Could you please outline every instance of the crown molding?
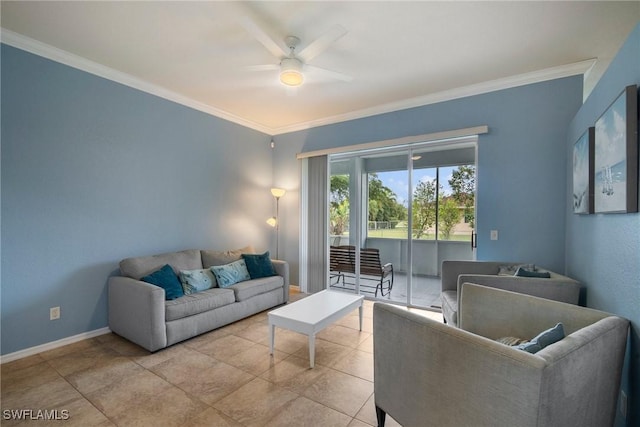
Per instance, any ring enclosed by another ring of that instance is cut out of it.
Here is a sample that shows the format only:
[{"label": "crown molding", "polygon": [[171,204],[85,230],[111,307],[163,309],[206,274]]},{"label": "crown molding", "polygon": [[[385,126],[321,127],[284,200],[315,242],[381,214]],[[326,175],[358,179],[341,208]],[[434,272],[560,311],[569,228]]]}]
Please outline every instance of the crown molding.
[{"label": "crown molding", "polygon": [[208,114],[270,135],[273,131],[269,127],[262,125],[208,105],[131,75],[103,65],[63,50],[6,29],[1,28],[1,42],[51,60],[89,73],[130,87],[162,98]]},{"label": "crown molding", "polygon": [[273,129],[274,135],[283,134],[346,121],[364,118],[376,115],[448,101],[536,83],[588,73],[597,62],[596,58],[540,70],[449,90],[423,96],[407,99],[370,108],[355,111],[340,115],[333,116],[313,121]]},{"label": "crown molding", "polygon": [[6,29],[1,28],[1,42],[6,44],[66,65],[165,99],[263,133],[272,136],[378,115],[496,91],[550,80],[588,73],[596,63],[596,59],[592,59],[513,76],[390,103],[301,123],[279,127],[271,127],[252,121],[192,99],[123,72],[113,69],[79,56]]}]

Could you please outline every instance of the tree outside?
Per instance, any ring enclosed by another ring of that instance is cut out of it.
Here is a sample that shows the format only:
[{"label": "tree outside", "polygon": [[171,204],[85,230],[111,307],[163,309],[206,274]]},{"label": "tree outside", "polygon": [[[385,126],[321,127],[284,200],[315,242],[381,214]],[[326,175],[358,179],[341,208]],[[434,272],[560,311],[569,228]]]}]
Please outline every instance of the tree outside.
[{"label": "tree outside", "polygon": [[348,226],[349,220],[349,175],[332,175],[330,179],[330,205],[329,209],[330,213],[330,235],[342,235]]},{"label": "tree outside", "polygon": [[426,235],[428,230],[434,227],[436,220],[436,200],[437,196],[436,185],[436,179],[419,182],[415,189],[413,194],[412,211],[413,229],[412,234],[415,239],[419,239]]},{"label": "tree outside", "polygon": [[405,207],[397,201],[397,195],[380,180],[377,174],[368,174],[369,203],[368,221],[389,222],[394,227],[398,222],[406,219],[407,215]]},{"label": "tree outside", "polygon": [[[369,221],[383,222],[389,223],[391,228],[395,227],[399,221],[405,221],[407,216],[406,209],[402,204],[398,203],[396,194],[383,183],[376,174],[368,174],[368,186],[369,190],[368,201],[368,217]],[[349,219],[349,175],[332,175],[330,181],[330,233],[333,235],[341,235],[348,229]]]},{"label": "tree outside", "polygon": [[450,240],[453,229],[460,222],[461,214],[457,201],[452,197],[446,197],[440,201],[438,214],[438,230],[440,234],[439,237],[443,240]]},{"label": "tree outside", "polygon": [[476,171],[474,165],[463,165],[454,170],[451,178],[448,182],[453,192],[452,196],[460,205],[464,206],[464,216],[465,222],[469,223],[471,228],[475,230],[475,211],[475,179]]},{"label": "tree outside", "polygon": [[330,207],[330,235],[343,235],[348,228],[349,216],[349,204],[348,200],[346,200],[338,205]]}]

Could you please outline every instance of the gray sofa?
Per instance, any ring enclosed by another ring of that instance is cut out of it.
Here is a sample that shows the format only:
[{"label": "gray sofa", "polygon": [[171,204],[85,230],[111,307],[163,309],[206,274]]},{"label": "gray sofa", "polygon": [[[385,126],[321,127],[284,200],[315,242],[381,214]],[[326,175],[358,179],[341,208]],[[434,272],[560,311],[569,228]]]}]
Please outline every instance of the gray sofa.
[{"label": "gray sofa", "polygon": [[110,277],[108,285],[108,304],[109,326],[112,331],[152,352],[217,328],[278,305],[285,303],[289,300],[289,267],[285,261],[271,260],[277,275],[237,283],[227,288],[217,287],[166,301],[163,288],[139,280],[169,263],[176,274],[183,270],[196,270],[229,263],[241,258],[241,253],[254,253],[251,247],[231,251],[189,250],[152,256],[125,259],[120,262],[121,276]]},{"label": "gray sofa", "polygon": [[[459,329],[403,308],[381,303],[375,303],[373,317],[374,367],[374,396],[380,427],[384,426],[384,417],[388,414],[405,427],[423,426],[456,427],[460,426],[577,427],[613,426],[629,327],[629,321],[601,311],[488,287],[464,283],[461,290]],[[565,338],[547,346],[534,354],[497,342],[498,338],[512,336],[530,339],[558,322],[564,323]]]},{"label": "gray sofa", "polygon": [[[513,274],[522,263],[485,261],[443,261],[441,271],[441,287],[442,311],[445,322],[454,326],[458,325],[458,303],[460,296],[460,285],[465,282],[473,283],[572,304],[579,304],[581,286],[579,282],[566,276],[548,270],[550,278],[524,277],[514,276]],[[505,275],[500,274],[501,270],[511,270]]]}]

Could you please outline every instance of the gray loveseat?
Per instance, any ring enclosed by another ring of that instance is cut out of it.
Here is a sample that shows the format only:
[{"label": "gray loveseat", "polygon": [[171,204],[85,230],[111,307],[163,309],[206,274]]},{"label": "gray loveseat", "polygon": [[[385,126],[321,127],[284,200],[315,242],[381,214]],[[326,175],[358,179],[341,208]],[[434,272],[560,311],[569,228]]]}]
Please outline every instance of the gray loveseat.
[{"label": "gray loveseat", "polygon": [[[458,303],[460,296],[460,287],[462,283],[468,282],[510,291],[577,305],[579,303],[581,287],[579,282],[566,276],[551,271],[539,270],[549,273],[550,278],[528,277],[513,276],[517,269],[523,263],[485,261],[443,261],[441,271],[441,287],[442,311],[445,322],[454,326],[458,325]],[[506,270],[505,274],[501,275],[501,270]]]},{"label": "gray loveseat", "polygon": [[253,249],[249,247],[232,251],[188,250],[152,256],[125,259],[120,262],[121,276],[110,277],[108,285],[108,302],[109,326],[112,331],[152,352],[209,331],[286,302],[289,298],[289,267],[285,261],[271,260],[278,275],[240,282],[227,288],[217,287],[165,301],[165,289],[139,280],[169,263],[176,274],[183,270],[196,270],[229,263],[240,259],[242,253],[254,253]]}]

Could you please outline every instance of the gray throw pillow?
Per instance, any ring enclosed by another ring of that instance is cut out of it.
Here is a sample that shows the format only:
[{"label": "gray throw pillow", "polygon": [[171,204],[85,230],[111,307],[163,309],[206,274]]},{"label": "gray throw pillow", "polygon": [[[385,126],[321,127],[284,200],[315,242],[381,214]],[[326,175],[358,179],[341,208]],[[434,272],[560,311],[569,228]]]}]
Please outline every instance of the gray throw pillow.
[{"label": "gray throw pillow", "polygon": [[535,353],[552,344],[561,340],[565,337],[564,329],[562,323],[557,323],[555,326],[542,332],[528,342],[516,346],[514,347],[531,353]]}]

